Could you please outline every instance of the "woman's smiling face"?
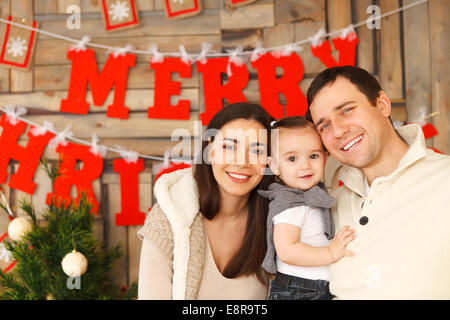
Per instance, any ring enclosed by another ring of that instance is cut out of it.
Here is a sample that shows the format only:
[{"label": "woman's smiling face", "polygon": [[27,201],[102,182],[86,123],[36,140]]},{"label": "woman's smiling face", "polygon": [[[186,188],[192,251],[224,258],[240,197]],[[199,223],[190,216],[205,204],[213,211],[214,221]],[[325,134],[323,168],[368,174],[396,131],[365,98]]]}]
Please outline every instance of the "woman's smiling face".
[{"label": "woman's smiling face", "polygon": [[219,133],[211,144],[211,147],[209,152],[210,156],[213,174],[218,184],[220,192],[236,196],[247,196],[261,181],[265,172],[267,161],[267,131],[257,120],[237,119],[229,122],[220,128]]}]

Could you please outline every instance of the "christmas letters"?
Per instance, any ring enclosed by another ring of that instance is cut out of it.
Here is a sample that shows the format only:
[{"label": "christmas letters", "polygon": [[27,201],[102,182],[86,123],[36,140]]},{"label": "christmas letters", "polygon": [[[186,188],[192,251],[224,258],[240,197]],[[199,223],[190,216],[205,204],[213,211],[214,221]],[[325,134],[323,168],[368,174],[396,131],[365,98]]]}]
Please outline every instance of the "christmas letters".
[{"label": "christmas letters", "polygon": [[[116,54],[112,53],[99,73],[94,51],[90,49],[83,50],[69,50],[68,57],[72,62],[71,77],[67,99],[61,100],[60,111],[70,113],[87,114],[90,106],[86,101],[88,83],[91,90],[94,105],[102,106],[110,92],[114,90],[114,103],[108,106],[106,116],[115,118],[128,119],[129,108],[124,105],[129,69],[135,66],[136,55],[128,53]],[[256,69],[259,84],[260,104],[275,118],[294,115],[303,115],[306,111],[306,98],[299,86],[305,73],[302,59],[295,52],[284,53],[268,52],[252,60],[251,67]],[[201,115],[202,124],[207,125],[211,119],[224,105],[224,99],[227,103],[248,102],[244,92],[250,77],[246,63],[238,63],[231,57],[220,57],[196,61],[196,69],[202,78],[204,97],[204,111]],[[163,119],[189,119],[190,100],[181,100],[175,105],[170,105],[170,98],[180,94],[181,82],[172,80],[172,74],[177,73],[183,78],[192,78],[192,65],[190,61],[184,61],[183,58],[166,57],[161,61],[149,63],[155,74],[154,105],[148,108],[148,118]],[[334,46],[339,52],[339,60],[335,61],[331,54],[331,47],[328,40],[319,45],[311,47],[312,52],[327,67],[355,64],[355,55],[358,39],[355,33],[350,33],[344,38],[332,39]],[[279,94],[283,95],[286,101],[285,106],[279,102]],[[282,70],[282,74],[277,76],[277,69]]]},{"label": "christmas letters", "polygon": [[[61,99],[60,111],[79,114],[87,114],[90,108],[86,98],[88,86],[91,90],[93,105],[101,107],[113,90],[114,96],[112,104],[107,106],[106,115],[113,118],[128,119],[129,107],[125,105],[125,100],[129,69],[135,67],[136,55],[124,51],[111,53],[104,67],[99,72],[94,50],[85,48],[69,49],[66,57],[73,62],[67,99]],[[306,98],[299,86],[305,72],[302,60],[295,52],[268,52],[251,59],[251,66],[257,73],[261,105],[275,118],[294,115],[304,115],[307,109]],[[7,168],[12,159],[18,162],[17,170],[11,175],[8,186],[32,195],[35,191],[36,185],[33,181],[34,175],[45,148],[55,136],[52,132],[37,133],[30,128],[27,134],[28,140],[26,145],[19,144],[19,138],[26,133],[27,123],[20,121],[13,121],[5,114],[0,119],[0,146],[3,151],[0,154],[0,183],[6,183],[8,176]],[[250,78],[249,66],[234,57],[209,58],[196,61],[196,70],[202,78],[204,97],[204,110],[200,116],[203,124],[207,125],[211,119],[224,105],[224,99],[228,103],[247,102],[244,92]],[[99,207],[91,184],[101,176],[103,169],[103,158],[91,151],[89,147],[69,142],[58,144],[56,150],[62,158],[61,167],[63,175],[56,178],[52,192],[47,195],[47,203],[53,199],[69,204],[72,200],[69,192],[73,186],[77,189],[77,198],[73,201],[78,202],[84,193],[92,204],[92,213],[96,214]],[[151,62],[149,66],[155,74],[154,104],[148,108],[148,118],[165,119],[189,119],[190,101],[180,99],[176,105],[171,105],[171,97],[180,94],[181,83],[172,79],[172,73],[178,73],[181,78],[191,78],[193,65],[191,61],[181,58],[166,57],[160,60]],[[114,163],[114,171],[120,175],[121,191],[121,211],[116,214],[116,225],[140,225],[144,223],[145,213],[139,211],[139,172],[144,169],[143,158],[131,162],[124,159],[116,159]],[[326,41],[311,48],[314,55],[319,58],[326,67],[349,64],[354,66],[357,38],[353,32],[346,37],[332,40],[334,46],[339,52],[339,60],[335,61],[331,54],[330,42]],[[279,102],[279,94],[286,99],[285,106]],[[77,164],[82,163],[81,170]]]}]

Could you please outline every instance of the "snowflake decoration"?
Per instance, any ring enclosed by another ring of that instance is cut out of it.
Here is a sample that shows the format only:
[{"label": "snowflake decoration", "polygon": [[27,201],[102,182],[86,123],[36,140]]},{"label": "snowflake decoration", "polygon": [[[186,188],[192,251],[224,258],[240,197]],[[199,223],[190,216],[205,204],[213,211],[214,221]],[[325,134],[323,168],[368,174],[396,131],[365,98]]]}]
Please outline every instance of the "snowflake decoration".
[{"label": "snowflake decoration", "polygon": [[27,50],[27,45],[26,47],[27,42],[26,40],[19,37],[15,38],[13,37],[8,42],[7,46],[8,50],[7,51],[8,53],[13,55],[13,57],[19,56],[23,56]]},{"label": "snowflake decoration", "polygon": [[0,243],[0,260],[1,260],[7,263],[12,261],[13,259],[12,255],[10,251],[6,249],[5,245],[2,243]]},{"label": "snowflake decoration", "polygon": [[126,5],[126,2],[115,1],[117,2],[113,4],[111,4],[109,13],[112,17],[113,20],[117,20],[121,21],[125,18],[129,17],[129,13],[127,12],[131,9]]}]

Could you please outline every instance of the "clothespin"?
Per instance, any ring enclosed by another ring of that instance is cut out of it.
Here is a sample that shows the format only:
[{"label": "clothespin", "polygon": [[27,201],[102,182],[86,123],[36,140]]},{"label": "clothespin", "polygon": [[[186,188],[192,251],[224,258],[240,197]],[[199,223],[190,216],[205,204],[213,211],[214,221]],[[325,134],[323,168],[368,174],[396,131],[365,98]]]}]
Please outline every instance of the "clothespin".
[{"label": "clothespin", "polygon": [[291,55],[293,51],[297,52],[301,52],[303,49],[302,47],[297,45],[291,44],[284,46],[281,51],[278,51],[272,52],[272,55],[277,58],[279,58],[282,56],[286,57]]},{"label": "clothespin", "polygon": [[150,51],[152,55],[151,62],[154,63],[162,63],[164,60],[164,56],[163,54],[158,52],[156,44],[151,44],[148,50]]},{"label": "clothespin", "polygon": [[353,24],[350,24],[347,28],[343,29],[341,34],[340,37],[341,39],[345,39],[346,37],[350,35],[349,39],[350,41],[356,38],[356,32]]},{"label": "clothespin", "polygon": [[98,145],[99,139],[97,135],[93,134],[92,135],[92,147],[88,150],[91,152],[95,155],[103,158],[106,156],[107,152],[107,150],[105,146]]},{"label": "clothespin", "polygon": [[86,36],[83,36],[81,40],[76,44],[70,47],[69,46],[69,51],[77,51],[75,52],[83,51],[87,50],[86,45],[90,42],[91,38],[89,36],[85,35]]},{"label": "clothespin", "polygon": [[43,125],[44,126],[34,127],[31,129],[30,130],[32,135],[36,136],[40,136],[44,135],[49,131],[55,131],[53,123],[49,122],[50,121],[45,120]]},{"label": "clothespin", "polygon": [[136,152],[131,150],[127,150],[121,147],[116,145],[115,147],[117,150],[117,151],[121,156],[127,163],[135,163],[137,162],[139,158],[139,154]]},{"label": "clothespin", "polygon": [[5,112],[7,116],[7,121],[11,123],[14,126],[18,124],[19,120],[18,118],[23,115],[27,113],[27,109],[24,107],[9,106],[5,106],[4,109]]},{"label": "clothespin", "polygon": [[130,51],[134,49],[134,46],[127,44],[125,47],[121,48],[116,48],[108,50],[106,53],[108,55],[112,53],[115,59],[116,58],[119,56],[124,56]]},{"label": "clothespin", "polygon": [[181,57],[181,59],[186,65],[190,66],[192,62],[192,58],[187,52],[184,45],[180,45],[179,47],[182,59]]},{"label": "clothespin", "polygon": [[71,126],[70,124],[61,132],[57,133],[55,137],[49,141],[49,147],[53,148],[57,148],[60,145],[66,146],[68,143],[66,139],[68,139],[73,138],[73,134],[70,130]]},{"label": "clothespin", "polygon": [[165,169],[169,167],[170,166],[171,154],[171,149],[165,151],[164,156],[163,162],[159,164],[153,166],[152,171],[154,175],[157,175],[160,171]]},{"label": "clothespin", "polygon": [[207,62],[206,55],[210,52],[213,45],[210,43],[204,43],[206,42],[202,43],[202,48],[200,53],[199,56],[196,61],[201,62],[199,63],[204,64]]},{"label": "clothespin", "polygon": [[321,28],[314,36],[310,37],[308,37],[308,39],[311,43],[312,47],[314,48],[321,45],[323,41],[322,39],[326,34],[325,29]]},{"label": "clothespin", "polygon": [[232,76],[231,65],[232,63],[236,65],[237,66],[242,66],[244,63],[244,61],[242,57],[243,50],[242,46],[239,46],[235,48],[237,49],[231,50],[229,50],[230,56],[227,68],[227,74],[229,77]]},{"label": "clothespin", "polygon": [[254,62],[258,60],[261,56],[267,53],[267,50],[260,45],[256,47],[255,48],[252,52],[250,58],[251,61]]}]

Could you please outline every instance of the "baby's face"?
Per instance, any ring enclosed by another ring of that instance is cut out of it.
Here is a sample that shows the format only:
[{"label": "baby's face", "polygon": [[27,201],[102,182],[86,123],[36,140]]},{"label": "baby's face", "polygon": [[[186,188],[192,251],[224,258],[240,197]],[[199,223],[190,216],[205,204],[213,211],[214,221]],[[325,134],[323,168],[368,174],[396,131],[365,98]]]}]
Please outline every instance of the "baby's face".
[{"label": "baby's face", "polygon": [[281,178],[285,184],[293,188],[304,190],[308,190],[319,183],[323,177],[324,167],[327,155],[324,151],[320,137],[316,131],[312,128],[279,128],[279,142],[278,151],[277,153],[276,142],[274,152],[270,162],[270,166],[273,172]]}]

